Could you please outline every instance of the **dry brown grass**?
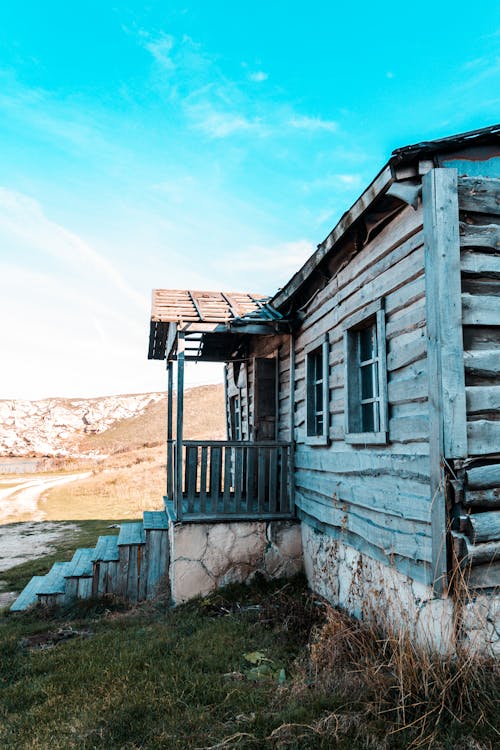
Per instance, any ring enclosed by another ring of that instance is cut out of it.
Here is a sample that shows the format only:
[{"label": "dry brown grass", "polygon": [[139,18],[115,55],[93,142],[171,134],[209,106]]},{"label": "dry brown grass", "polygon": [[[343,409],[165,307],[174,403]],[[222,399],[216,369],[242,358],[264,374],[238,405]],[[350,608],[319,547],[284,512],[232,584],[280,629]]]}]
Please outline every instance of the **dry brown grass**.
[{"label": "dry brown grass", "polygon": [[[95,451],[108,454],[105,459],[97,461],[93,459],[64,460],[57,463],[59,470],[71,471],[80,470],[91,470],[93,475],[82,481],[61,486],[47,492],[40,501],[39,506],[47,520],[74,520],[124,518],[139,518],[144,510],[161,508],[165,491],[166,476],[165,472],[166,450],[167,408],[165,399],[148,407],[143,414],[120,422],[101,434],[84,436],[78,447],[81,452]],[[186,438],[213,439],[225,439],[224,394],[222,385],[209,385],[187,390],[185,396],[184,423],[184,434]]]},{"label": "dry brown grass", "polygon": [[[458,733],[462,740],[471,740],[462,747],[493,748],[491,737],[496,736],[500,744],[500,733],[497,728],[500,717],[500,670],[497,660],[458,647],[447,655],[439,654],[424,646],[420,646],[404,631],[383,631],[378,625],[356,620],[345,613],[327,606],[325,622],[313,633],[307,659],[299,665],[300,678],[296,680],[294,690],[310,693],[311,689],[330,695],[335,694],[345,701],[343,709],[327,715],[307,727],[297,727],[298,734],[328,738],[333,742],[346,730],[346,721],[363,725],[365,735],[371,723],[374,728],[382,721],[387,730],[383,747],[427,748],[451,746],[451,738]],[[292,725],[275,732],[275,737],[298,739]],[[490,738],[484,745],[481,741],[481,735]]]}]

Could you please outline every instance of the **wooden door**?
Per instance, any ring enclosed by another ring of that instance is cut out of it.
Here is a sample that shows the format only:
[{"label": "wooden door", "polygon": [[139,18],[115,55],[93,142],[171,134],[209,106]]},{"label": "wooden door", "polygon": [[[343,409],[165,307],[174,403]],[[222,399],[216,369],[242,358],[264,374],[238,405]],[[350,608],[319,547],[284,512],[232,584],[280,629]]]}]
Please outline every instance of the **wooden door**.
[{"label": "wooden door", "polygon": [[254,404],[253,423],[254,441],[276,440],[277,432],[277,360],[275,356],[271,358],[256,358],[254,369]]}]

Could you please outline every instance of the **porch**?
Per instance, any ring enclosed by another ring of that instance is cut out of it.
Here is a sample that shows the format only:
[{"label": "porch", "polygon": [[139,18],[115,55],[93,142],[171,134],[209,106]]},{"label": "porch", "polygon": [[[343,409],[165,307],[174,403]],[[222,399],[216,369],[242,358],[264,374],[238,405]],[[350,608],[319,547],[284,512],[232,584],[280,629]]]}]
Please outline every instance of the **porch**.
[{"label": "porch", "polygon": [[[254,423],[246,439],[233,428],[225,399],[228,440],[184,440],[184,378],[186,362],[204,362],[244,363],[250,336],[268,336],[279,333],[290,333],[289,324],[262,298],[244,294],[232,294],[170,290],[154,290],[150,335],[149,359],[166,359],[168,384],[167,449],[167,476],[166,499],[170,512],[177,522],[265,521],[293,519],[295,515],[292,484],[293,444],[291,440],[278,439],[277,416],[264,418],[262,430]],[[272,379],[266,370],[260,400],[261,408],[276,408],[277,399],[272,391]]]},{"label": "porch", "polygon": [[268,441],[259,443],[220,441],[182,441],[181,454],[173,443],[172,464],[168,475],[174,478],[181,474],[181,483],[171,481],[166,496],[172,497],[175,516],[178,521],[265,520],[289,519],[294,516],[290,487],[290,465],[291,443]]}]

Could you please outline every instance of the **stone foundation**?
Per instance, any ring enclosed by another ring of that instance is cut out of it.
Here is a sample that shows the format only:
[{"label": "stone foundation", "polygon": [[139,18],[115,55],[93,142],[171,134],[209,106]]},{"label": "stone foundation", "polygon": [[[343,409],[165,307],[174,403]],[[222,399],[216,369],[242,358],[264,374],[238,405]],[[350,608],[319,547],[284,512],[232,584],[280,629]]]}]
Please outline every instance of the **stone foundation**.
[{"label": "stone foundation", "polygon": [[396,570],[357,551],[352,547],[315,530],[303,522],[302,527],[302,538],[305,570],[310,587],[333,604],[342,607],[359,619],[375,620],[387,629],[406,630],[412,639],[420,645],[445,653],[452,650],[456,644],[456,634],[473,649],[500,656],[500,597],[481,595],[457,609],[451,597],[445,598],[435,598],[431,587],[417,582]]},{"label": "stone foundation", "polygon": [[290,577],[302,569],[302,549],[300,524],[295,521],[240,522],[222,523],[176,523],[169,521],[170,556],[170,578],[172,603],[179,604],[200,595],[204,595],[222,586],[232,583],[248,582],[258,572],[269,578]]}]

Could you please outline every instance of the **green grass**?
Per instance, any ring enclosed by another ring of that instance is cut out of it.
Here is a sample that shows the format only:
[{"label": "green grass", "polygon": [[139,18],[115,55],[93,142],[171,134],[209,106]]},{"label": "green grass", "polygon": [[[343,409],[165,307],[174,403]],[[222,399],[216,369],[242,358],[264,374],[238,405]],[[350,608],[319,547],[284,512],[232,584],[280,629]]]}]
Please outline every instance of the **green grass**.
[{"label": "green grass", "polygon": [[[2,584],[4,590],[19,591],[28,583],[32,576],[47,574],[54,562],[70,560],[77,547],[94,547],[99,535],[118,534],[118,529],[109,528],[110,525],[121,521],[100,520],[96,521],[87,521],[59,522],[61,529],[67,528],[67,532],[62,534],[59,540],[49,544],[55,549],[51,554],[35,558],[0,573]],[[71,528],[77,526],[76,530]]]},{"label": "green grass", "polygon": [[[191,748],[211,746],[234,733],[247,732],[256,739],[243,738],[238,746],[266,747],[266,738],[275,727],[286,721],[305,720],[303,699],[282,701],[280,696],[287,686],[279,688],[276,676],[258,680],[249,679],[253,666],[243,655],[249,652],[263,652],[275,671],[284,669],[287,676],[293,671],[293,661],[303,647],[307,633],[296,628],[287,633],[260,621],[254,605],[274,595],[284,583],[232,589],[223,598],[218,596],[173,610],[158,601],[127,611],[109,612],[104,604],[86,603],[80,608],[39,619],[35,614],[0,620],[0,748],[88,749],[93,748]],[[89,629],[93,635],[64,642],[51,649],[31,650],[23,644],[23,638],[68,626]],[[303,595],[302,583],[294,583],[290,594],[300,608]],[[338,702],[334,698],[321,704],[333,709]]]},{"label": "green grass", "polygon": [[[395,668],[397,649],[389,652],[390,640],[378,641],[375,631],[326,606],[307,591],[304,580],[299,577],[290,582],[255,582],[250,586],[231,587],[206,598],[172,610],[164,597],[129,609],[122,602],[88,601],[57,611],[39,610],[19,616],[0,616],[0,749],[5,750],[193,750],[197,748],[240,748],[368,750],[394,750],[417,747],[439,750],[495,750],[500,736],[494,726],[500,722],[495,677],[488,661],[480,662],[473,674],[473,705],[459,718],[446,711],[436,726],[409,725],[416,714],[402,722],[396,717],[400,674]],[[48,641],[71,628],[81,634],[48,648],[33,647],[33,637]],[[90,544],[106,524],[87,523],[80,533],[80,544]],[[408,691],[420,691],[424,681],[412,659],[409,669]],[[407,711],[415,699],[404,689]],[[255,679],[263,664],[269,666],[263,679]],[[261,665],[252,664],[252,652],[259,652]],[[431,703],[419,709],[420,716],[434,708]],[[456,680],[449,688],[457,693],[463,687]],[[454,661],[446,672],[445,681],[454,670]]]}]

